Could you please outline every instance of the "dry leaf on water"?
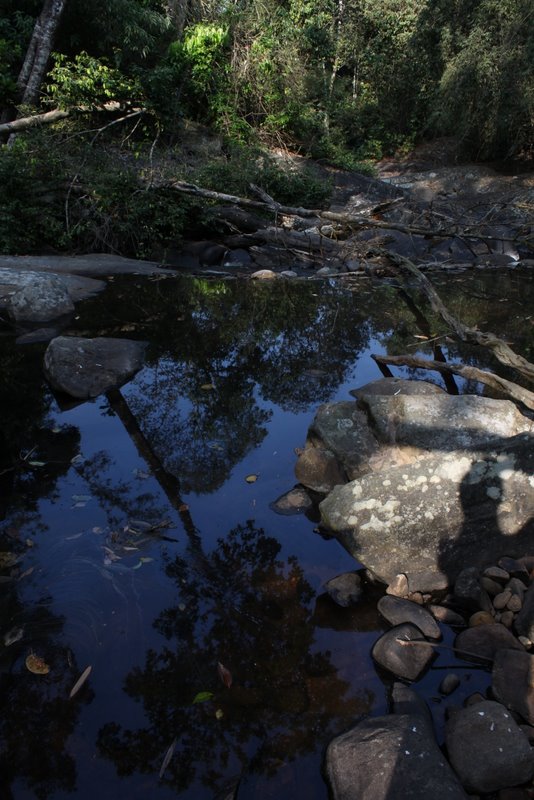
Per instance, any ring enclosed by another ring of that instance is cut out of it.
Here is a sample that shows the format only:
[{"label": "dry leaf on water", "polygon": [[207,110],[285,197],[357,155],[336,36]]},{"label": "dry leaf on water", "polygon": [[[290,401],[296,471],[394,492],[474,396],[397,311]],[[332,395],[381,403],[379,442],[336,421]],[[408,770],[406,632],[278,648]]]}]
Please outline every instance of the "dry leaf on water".
[{"label": "dry leaf on water", "polygon": [[78,692],[86,681],[90,674],[92,670],[92,666],[90,664],[82,673],[76,682],[71,690],[69,695],[69,699],[73,698]]},{"label": "dry leaf on water", "polygon": [[161,766],[159,773],[160,780],[163,776],[173,756],[177,741],[176,736],[171,743],[166,753]]},{"label": "dry leaf on water", "polygon": [[246,477],[245,479],[247,483],[253,483],[257,481],[258,477],[258,475],[256,474],[251,474],[247,476]]},{"label": "dry leaf on water", "polygon": [[217,667],[218,674],[223,684],[229,689],[232,685],[232,675],[230,671],[219,661]]},{"label": "dry leaf on water", "polygon": [[34,674],[44,675],[50,673],[50,668],[42,658],[33,653],[30,653],[25,660],[25,664],[27,669]]}]

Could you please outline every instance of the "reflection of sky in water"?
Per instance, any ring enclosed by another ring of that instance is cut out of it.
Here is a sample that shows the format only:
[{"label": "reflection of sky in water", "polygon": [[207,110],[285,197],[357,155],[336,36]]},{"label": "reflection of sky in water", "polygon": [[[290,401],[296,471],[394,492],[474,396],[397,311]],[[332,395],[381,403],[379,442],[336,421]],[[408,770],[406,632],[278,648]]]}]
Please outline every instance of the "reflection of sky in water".
[{"label": "reflection of sky in water", "polygon": [[[333,292],[334,310],[321,309],[316,322],[325,328],[307,348],[308,322],[300,339],[282,330],[265,339],[256,353],[244,347],[238,331],[207,370],[208,341],[197,373],[192,351],[181,359],[155,344],[156,357],[122,392],[159,458],[172,471],[186,450],[192,490],[182,490],[174,506],[104,397],[52,415],[57,424],[79,429],[81,456],[37,505],[39,528],[13,517],[22,538],[34,538],[19,568],[35,570],[17,584],[19,603],[4,627],[24,626],[26,637],[16,651],[12,672],[25,678],[24,659],[30,647],[51,661],[51,678],[32,678],[38,711],[46,690],[63,698],[86,665],[94,667],[67,726],[62,703],[41,712],[58,716],[61,735],[49,739],[24,706],[30,695],[23,688],[13,700],[27,740],[49,760],[49,783],[36,773],[34,785],[47,797],[160,798],[211,798],[255,756],[260,770],[243,779],[243,797],[276,790],[276,797],[327,798],[320,772],[322,748],[333,733],[351,725],[359,711],[384,712],[387,694],[368,653],[379,628],[374,599],[351,612],[336,612],[322,594],[324,581],[356,565],[335,540],[324,540],[305,516],[278,516],[268,505],[294,485],[295,447],[302,446],[315,409],[321,402],[350,400],[349,390],[381,376],[369,355],[404,351],[417,329],[404,311],[405,335],[394,322],[398,302],[394,294],[380,295],[385,315],[381,329],[375,322],[348,342],[351,316],[358,305],[356,326],[366,324],[365,306],[377,308],[372,294],[356,299],[343,293],[344,312]],[[243,642],[233,637],[229,598],[243,609],[251,604],[256,615],[258,596],[267,616],[248,632],[267,675],[278,653],[261,654],[269,634],[284,653],[292,639],[286,629],[309,636],[294,664],[295,674],[306,683],[310,708],[322,707],[294,745],[295,760],[288,780],[278,750],[273,757],[265,743],[296,728],[309,711],[291,710],[294,696],[281,677],[281,706],[276,712],[264,698],[257,706],[228,705],[223,720],[215,719],[216,702],[191,706],[196,691],[222,692],[215,665],[223,657],[239,677],[238,686],[252,692],[243,669],[253,670],[243,624]],[[264,548],[254,571],[251,562],[243,561],[244,584],[232,556],[217,544],[221,537],[227,544],[246,521],[253,521],[254,537]],[[179,627],[167,640],[153,624],[167,608],[173,620],[187,618],[196,589],[209,616],[193,621],[197,642]],[[130,550],[124,529],[130,519],[171,522],[161,533],[177,542],[150,537],[136,550]],[[15,798],[34,797],[26,782],[36,756],[12,760],[7,776]],[[175,772],[190,720],[199,752],[190,751],[198,772],[187,780]],[[50,763],[65,752],[76,766],[75,789],[61,782]],[[178,735],[177,751],[162,783],[156,778],[163,756],[174,735]],[[304,591],[302,597],[287,594],[293,556]],[[150,650],[162,657],[159,679],[147,679]],[[190,567],[181,579],[165,572],[178,556]],[[443,674],[434,669],[422,682],[426,693],[433,694]],[[328,652],[328,669],[322,671],[305,665],[315,655]],[[215,753],[227,747],[227,766],[217,774]],[[233,649],[219,656],[225,639],[217,639],[226,624]],[[39,623],[31,616],[40,607],[58,618]],[[202,753],[201,737],[215,742],[212,755]],[[467,673],[461,691],[467,695],[474,680]],[[209,328],[210,314],[201,310],[195,315]],[[186,699],[173,696],[173,685],[184,687]],[[278,764],[272,775],[261,772],[262,764]],[[435,664],[456,662],[451,654],[441,655]],[[11,733],[7,743],[15,751],[20,745]],[[249,598],[247,581],[258,584]],[[272,540],[280,550],[268,557]],[[111,722],[121,729],[116,735],[107,727]],[[173,714],[182,727],[173,733]],[[168,674],[163,667],[174,664],[177,672]],[[253,484],[245,481],[251,473],[259,477]],[[106,740],[106,755],[96,746]],[[200,388],[213,381],[215,390]],[[409,352],[429,355],[417,347]]]}]

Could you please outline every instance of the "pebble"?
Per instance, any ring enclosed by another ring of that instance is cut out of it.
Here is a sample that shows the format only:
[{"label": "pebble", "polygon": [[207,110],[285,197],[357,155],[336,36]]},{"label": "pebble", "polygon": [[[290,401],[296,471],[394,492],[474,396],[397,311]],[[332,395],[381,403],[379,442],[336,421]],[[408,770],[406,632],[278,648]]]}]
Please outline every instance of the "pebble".
[{"label": "pebble", "polygon": [[478,611],[471,615],[468,622],[468,626],[471,628],[481,625],[490,624],[494,624],[496,621],[492,614],[486,611]]},{"label": "pebble", "polygon": [[495,596],[493,600],[493,604],[494,608],[500,610],[504,609],[511,598],[513,594],[508,590],[506,590]]},{"label": "pebble", "polygon": [[499,621],[509,629],[511,628],[514,620],[514,613],[510,610],[508,610],[503,612],[500,616],[500,620]]},{"label": "pebble", "polygon": [[489,595],[493,597],[497,595],[502,592],[502,585],[496,581],[484,575],[481,580],[481,584],[483,588],[487,591]]},{"label": "pebble", "polygon": [[484,570],[484,576],[496,581],[505,582],[510,579],[510,574],[505,570],[500,567],[495,566],[491,566]]},{"label": "pebble", "polygon": [[438,621],[455,627],[465,627],[465,620],[461,615],[451,609],[438,605],[430,605],[429,610]]},{"label": "pebble", "polygon": [[407,596],[409,592],[408,580],[405,574],[401,573],[396,575],[392,582],[390,583],[386,589],[386,594],[403,598]]},{"label": "pebble", "polygon": [[528,637],[520,635],[517,640],[526,648],[524,649],[530,649],[531,645],[532,647],[532,642]]},{"label": "pebble", "polygon": [[520,611],[522,607],[522,602],[521,598],[517,595],[513,594],[510,599],[506,605],[506,607],[510,612],[516,613]]}]

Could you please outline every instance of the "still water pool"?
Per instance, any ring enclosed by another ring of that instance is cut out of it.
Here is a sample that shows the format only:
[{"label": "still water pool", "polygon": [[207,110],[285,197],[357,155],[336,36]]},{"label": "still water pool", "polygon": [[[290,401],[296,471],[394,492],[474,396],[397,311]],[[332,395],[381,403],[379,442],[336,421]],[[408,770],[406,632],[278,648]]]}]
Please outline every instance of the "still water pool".
[{"label": "still water pool", "polygon": [[[376,670],[368,653],[383,629],[375,607],[384,589],[367,582],[364,599],[353,609],[339,609],[324,592],[325,581],[342,572],[362,568],[318,528],[317,514],[282,516],[270,504],[294,485],[295,454],[320,403],[350,399],[349,390],[381,376],[371,354],[432,354],[435,346],[447,357],[491,368],[491,356],[454,345],[440,319],[420,311],[423,301],[390,285],[309,281],[261,283],[232,280],[186,278],[139,282],[116,280],[106,293],[83,306],[68,332],[80,336],[123,336],[149,341],[147,365],[129,384],[94,401],[70,405],[50,392],[40,372],[44,345],[17,346],[9,329],[0,339],[2,370],[0,393],[0,790],[2,798],[195,799],[226,797],[325,800],[329,794],[321,772],[325,744],[363,715],[387,712],[390,680]],[[532,275],[511,272],[446,276],[436,281],[444,299],[464,321],[509,337],[519,352],[533,360]],[[445,649],[418,686],[430,703],[439,729],[444,714],[437,689],[445,667],[455,663],[463,679],[455,703],[488,681],[486,675],[456,661]],[[32,653],[50,668],[45,675],[29,671]],[[92,671],[73,697],[68,696],[87,666]],[[461,393],[482,387],[457,384]]]}]

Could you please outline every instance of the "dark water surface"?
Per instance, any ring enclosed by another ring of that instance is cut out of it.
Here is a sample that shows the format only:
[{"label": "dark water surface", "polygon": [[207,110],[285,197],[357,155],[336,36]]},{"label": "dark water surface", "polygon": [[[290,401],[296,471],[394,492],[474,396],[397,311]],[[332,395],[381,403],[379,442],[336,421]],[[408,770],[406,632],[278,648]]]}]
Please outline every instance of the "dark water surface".
[{"label": "dark water surface", "polygon": [[[295,448],[300,446],[319,403],[350,398],[348,390],[381,376],[371,353],[433,353],[422,337],[446,334],[443,324],[430,314],[425,321],[395,286],[310,281],[261,283],[186,278],[148,282],[119,281],[103,296],[82,306],[70,333],[135,337],[149,341],[147,365],[123,390],[68,408],[51,394],[40,374],[44,346],[15,346],[13,336],[0,337],[1,379],[0,474],[0,797],[63,799],[225,798],[239,781],[237,798],[326,800],[328,793],[321,772],[325,744],[363,715],[387,712],[390,681],[375,670],[368,652],[383,628],[374,607],[383,589],[368,584],[365,598],[355,609],[339,610],[324,593],[324,582],[342,572],[359,568],[335,540],[320,535],[314,515],[280,516],[269,505],[294,485]],[[506,335],[523,355],[533,358],[533,280],[527,273],[453,275],[436,281],[443,297],[465,322]],[[444,649],[418,686],[429,701],[439,727],[444,715],[437,688],[447,665],[456,663],[463,680],[454,702],[487,683],[487,674],[468,669]],[[466,350],[441,337],[444,354],[489,368],[490,355]],[[25,665],[31,652],[51,667],[47,675],[32,674]],[[68,693],[89,664],[92,674],[72,699]],[[174,746],[172,757],[159,778],[166,753]],[[460,392],[481,389],[461,384]]]}]

